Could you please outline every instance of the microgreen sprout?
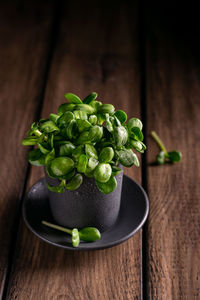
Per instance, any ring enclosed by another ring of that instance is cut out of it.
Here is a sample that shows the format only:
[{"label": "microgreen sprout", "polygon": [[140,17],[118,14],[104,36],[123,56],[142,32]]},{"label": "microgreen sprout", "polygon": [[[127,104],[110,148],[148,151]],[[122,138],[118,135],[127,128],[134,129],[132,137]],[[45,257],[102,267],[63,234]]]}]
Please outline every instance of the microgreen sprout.
[{"label": "microgreen sprout", "polygon": [[176,150],[170,151],[168,152],[166,149],[166,148],[161,140],[155,131],[153,131],[152,130],[151,135],[156,142],[160,149],[161,150],[157,156],[156,159],[157,164],[161,165],[167,163],[175,163],[180,161],[182,157],[182,153]]},{"label": "microgreen sprout", "polygon": [[59,186],[52,186],[47,183],[48,189],[53,192],[63,193],[66,189],[72,191],[78,189],[84,180],[84,176],[91,178],[95,178],[96,184],[100,191],[105,194],[113,192],[117,186],[117,182],[115,178],[121,171],[120,164],[126,167],[139,166],[139,161],[137,156],[132,149],[142,154],[147,149],[143,142],[142,123],[138,118],[132,118],[128,120],[126,113],[122,110],[116,110],[112,104],[102,104],[102,102],[96,100],[98,94],[93,92],[82,100],[77,96],[71,93],[67,93],[64,95],[68,103],[64,103],[59,106],[57,113],[51,113],[47,119],[42,119],[38,122],[34,122],[31,127],[26,138],[21,141],[24,146],[34,146],[33,150],[29,152],[28,161],[35,166],[45,166],[46,171],[49,176],[60,180]]},{"label": "microgreen sprout", "polygon": [[66,233],[72,236],[72,243],[73,247],[78,247],[80,240],[87,242],[94,242],[100,239],[101,237],[101,235],[98,229],[94,227],[86,227],[79,230],[77,228],[71,229],[66,228],[46,221],[42,221],[42,224],[49,227]]}]

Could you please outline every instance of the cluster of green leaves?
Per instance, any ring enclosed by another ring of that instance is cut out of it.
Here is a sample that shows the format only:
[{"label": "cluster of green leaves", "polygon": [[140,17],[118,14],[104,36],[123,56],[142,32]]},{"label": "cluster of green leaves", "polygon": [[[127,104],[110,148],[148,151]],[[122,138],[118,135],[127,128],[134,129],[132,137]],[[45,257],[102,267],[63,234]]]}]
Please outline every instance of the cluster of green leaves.
[{"label": "cluster of green leaves", "polygon": [[57,114],[51,113],[48,119],[41,119],[39,122],[33,123],[27,137],[22,142],[23,145],[36,146],[34,150],[30,151],[28,159],[31,164],[37,166],[45,166],[49,176],[60,180],[59,186],[52,186],[48,184],[48,190],[55,192],[62,193],[65,189],[70,190],[75,190],[80,186],[83,180],[83,175],[90,177],[94,177],[98,188],[102,193],[107,194],[111,192],[116,188],[117,184],[115,176],[120,173],[119,163],[127,168],[133,165],[139,166],[139,161],[136,154],[131,150],[134,149],[142,154],[146,148],[143,142],[142,123],[138,118],[132,118],[127,121],[127,116],[125,112],[121,110],[116,110],[112,104],[104,104],[96,100],[98,94],[94,92],[82,100],[77,96],[71,93],[64,94],[68,102],[60,105]]},{"label": "cluster of green leaves", "polygon": [[156,157],[156,160],[157,164],[161,165],[167,163],[175,163],[180,161],[182,157],[182,153],[176,150],[170,151],[168,152],[166,149],[166,148],[161,140],[155,131],[152,131],[151,134],[153,138],[156,142],[161,150]]},{"label": "cluster of green leaves", "polygon": [[73,247],[78,247],[80,240],[87,242],[93,242],[99,240],[101,237],[101,235],[98,229],[94,227],[85,227],[80,230],[76,229],[78,228],[70,229],[54,224],[50,223],[46,221],[42,221],[42,224],[54,229],[62,231],[71,235],[72,237],[72,243]]}]

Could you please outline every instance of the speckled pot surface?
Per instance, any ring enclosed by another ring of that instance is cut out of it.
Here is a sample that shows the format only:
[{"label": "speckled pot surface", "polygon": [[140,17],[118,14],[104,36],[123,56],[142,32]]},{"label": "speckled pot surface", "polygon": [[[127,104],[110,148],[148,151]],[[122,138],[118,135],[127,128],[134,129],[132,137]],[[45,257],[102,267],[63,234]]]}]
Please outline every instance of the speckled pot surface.
[{"label": "speckled pot surface", "polygon": [[[82,228],[88,226],[93,226],[98,228],[101,232],[111,227],[116,222],[120,209],[121,195],[123,175],[123,171],[118,175],[116,176],[117,184],[117,188],[111,193],[106,195],[101,193],[98,189],[93,178],[84,177],[82,185],[78,189],[74,191],[66,191],[60,194],[54,192],[48,191],[49,195],[49,202],[52,215],[56,223],[63,226],[71,228]],[[56,179],[50,178],[46,173],[46,181],[50,184],[54,186],[58,185],[59,181]]]}]

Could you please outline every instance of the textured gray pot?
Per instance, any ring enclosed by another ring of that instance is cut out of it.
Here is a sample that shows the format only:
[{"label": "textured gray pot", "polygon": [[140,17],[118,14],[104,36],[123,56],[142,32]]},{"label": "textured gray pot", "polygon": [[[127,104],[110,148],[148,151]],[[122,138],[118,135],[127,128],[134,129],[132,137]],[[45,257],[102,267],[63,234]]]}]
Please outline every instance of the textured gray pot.
[{"label": "textured gray pot", "polygon": [[[71,228],[82,228],[88,226],[93,226],[97,228],[101,231],[104,231],[110,227],[116,222],[119,212],[121,199],[121,195],[123,175],[123,171],[118,175],[116,176],[117,184],[117,188],[112,193],[105,195],[100,192],[97,187],[93,178],[88,178],[84,176],[83,183],[77,190],[73,191],[66,191],[60,194],[53,192],[49,191],[49,202],[52,215],[56,223],[63,226]],[[46,173],[46,181],[50,184],[54,186],[59,185],[59,180],[51,178]]]}]

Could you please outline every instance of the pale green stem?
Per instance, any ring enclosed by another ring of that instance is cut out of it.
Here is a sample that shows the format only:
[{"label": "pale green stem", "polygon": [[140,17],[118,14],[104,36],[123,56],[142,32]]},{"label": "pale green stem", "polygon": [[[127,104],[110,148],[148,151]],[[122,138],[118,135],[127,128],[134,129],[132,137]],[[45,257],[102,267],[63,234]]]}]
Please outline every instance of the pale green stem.
[{"label": "pale green stem", "polygon": [[72,230],[62,227],[58,225],[53,224],[45,221],[42,221],[42,225],[43,224],[49,227],[62,231],[67,233],[71,235],[72,234]]},{"label": "pale green stem", "polygon": [[37,130],[34,130],[35,135],[39,137],[43,134],[42,133],[40,130],[36,129]]},{"label": "pale green stem", "polygon": [[[42,133],[40,130],[36,129],[35,131],[34,129],[34,134],[39,137],[43,134]],[[46,142],[48,139],[48,138],[45,134],[44,139]]]},{"label": "pale green stem", "polygon": [[166,154],[167,154],[167,151],[163,143],[159,137],[154,130],[153,132],[152,130],[151,134],[154,139],[162,151]]}]

